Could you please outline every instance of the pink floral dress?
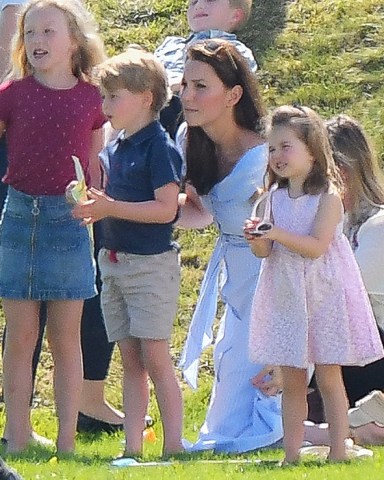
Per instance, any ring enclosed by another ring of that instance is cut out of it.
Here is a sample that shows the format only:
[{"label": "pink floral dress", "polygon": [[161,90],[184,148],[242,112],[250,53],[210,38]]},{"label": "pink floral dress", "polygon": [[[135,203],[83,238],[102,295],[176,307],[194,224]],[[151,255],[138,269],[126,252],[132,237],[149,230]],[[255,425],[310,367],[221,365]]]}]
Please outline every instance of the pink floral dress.
[{"label": "pink floral dress", "polygon": [[[318,258],[312,259],[290,251],[275,241],[271,253],[263,262],[260,276],[253,302],[250,330],[250,355],[252,362],[306,368],[311,364],[364,365],[383,357],[384,353],[376,324],[364,284],[348,240],[342,232],[343,225],[341,221],[336,230],[334,238],[326,252]],[[305,195],[294,199],[289,197],[287,189],[279,189],[272,196],[272,214],[275,225],[292,232],[302,235],[309,235],[312,230],[321,195]]]}]

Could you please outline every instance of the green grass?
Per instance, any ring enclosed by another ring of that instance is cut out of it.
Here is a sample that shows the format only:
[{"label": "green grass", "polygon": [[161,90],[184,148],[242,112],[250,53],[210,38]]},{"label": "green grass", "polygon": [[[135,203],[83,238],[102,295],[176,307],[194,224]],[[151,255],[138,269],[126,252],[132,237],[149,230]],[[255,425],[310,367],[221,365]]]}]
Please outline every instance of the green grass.
[{"label": "green grass", "polygon": [[[264,96],[269,106],[290,102],[299,102],[313,107],[326,117],[343,111],[359,118],[374,140],[379,155],[384,159],[384,5],[382,0],[306,0],[294,1],[272,0],[254,0],[252,19],[240,36],[253,50],[260,66],[259,77]],[[55,460],[53,451],[35,448],[22,457],[7,459],[28,479],[145,479],[254,479],[301,479],[312,480],[381,478],[384,470],[384,448],[376,448],[374,459],[343,465],[329,465],[307,462],[295,468],[281,469],[270,463],[250,465],[245,464],[209,465],[200,463],[194,458],[171,467],[116,470],[109,468],[109,461],[121,451],[121,436],[99,438],[92,442],[87,437],[79,437],[77,454],[70,460]],[[186,0],[87,0],[100,23],[101,30],[110,54],[121,51],[130,43],[138,43],[151,50],[168,34],[186,35],[188,31],[185,18]],[[196,301],[203,272],[213,244],[215,229],[211,227],[201,231],[175,231],[182,248],[182,284],[179,311],[172,340],[172,353],[177,363]],[[39,433],[54,439],[56,424],[53,413],[52,378],[52,359],[44,349],[36,389],[36,407],[33,411],[33,423]],[[207,352],[203,355],[199,389],[193,393],[183,384],[185,404],[185,437],[194,440],[203,419],[210,392],[212,368],[211,354]],[[108,400],[121,407],[120,364],[116,353],[111,368],[107,389]],[[150,412],[157,421],[155,427],[158,440],[155,444],[145,444],[144,459],[149,460],[158,459],[161,451],[161,431],[156,403],[153,398]],[[280,450],[249,455],[245,458],[268,460],[281,459],[283,454]],[[4,413],[0,409],[0,424],[4,424]],[[214,458],[205,453],[200,459]]]},{"label": "green grass", "polygon": [[[206,454],[178,460],[171,466],[130,468],[118,469],[108,465],[111,458],[111,450],[118,450],[120,441],[118,437],[111,438],[103,437],[96,443],[90,445],[82,442],[76,455],[73,459],[60,460],[53,456],[50,451],[34,448],[22,457],[12,459],[12,464],[27,479],[44,479],[57,478],[61,480],[81,480],[132,479],[175,479],[179,480],[202,479],[239,479],[250,480],[256,477],[261,479],[278,480],[304,479],[309,480],[326,480],[330,479],[351,480],[367,478],[368,473],[372,478],[381,478],[384,458],[382,450],[375,448],[375,457],[372,459],[357,461],[347,464],[337,464],[331,465],[312,459],[308,459],[298,466],[285,468],[279,467],[277,460],[282,458],[281,450],[235,457],[214,456]],[[146,460],[157,460],[156,456],[150,452],[146,456]],[[224,462],[218,465],[217,460]],[[244,463],[249,460],[253,463]]]}]

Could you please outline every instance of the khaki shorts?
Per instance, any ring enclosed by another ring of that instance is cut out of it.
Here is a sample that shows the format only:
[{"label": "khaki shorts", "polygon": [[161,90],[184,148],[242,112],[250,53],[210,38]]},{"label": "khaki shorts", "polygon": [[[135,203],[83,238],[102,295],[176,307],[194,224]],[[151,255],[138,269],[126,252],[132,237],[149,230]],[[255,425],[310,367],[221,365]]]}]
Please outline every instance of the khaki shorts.
[{"label": "khaki shorts", "polygon": [[98,259],[102,282],[101,303],[108,338],[110,342],[122,340],[128,337],[132,337],[148,339],[169,339],[176,314],[180,283],[180,268],[177,251],[173,249],[164,253],[153,255],[140,255],[116,252],[115,262],[110,260],[109,250],[101,249]]}]

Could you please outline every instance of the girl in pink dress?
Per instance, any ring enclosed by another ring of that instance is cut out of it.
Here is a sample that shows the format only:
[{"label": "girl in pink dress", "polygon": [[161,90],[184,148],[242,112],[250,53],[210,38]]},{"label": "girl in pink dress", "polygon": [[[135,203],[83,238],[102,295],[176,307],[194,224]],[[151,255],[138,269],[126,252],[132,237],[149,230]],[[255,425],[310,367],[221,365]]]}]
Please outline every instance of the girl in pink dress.
[{"label": "girl in pink dress", "polygon": [[[270,156],[267,175],[270,184],[278,187],[260,207],[257,213],[261,217],[246,220],[244,232],[254,254],[259,257],[265,257],[254,299],[250,331],[250,355],[253,362],[282,366],[283,386],[283,414],[285,463],[297,462],[304,435],[303,421],[307,418],[307,371],[309,364],[314,364],[317,380],[323,399],[331,436],[330,460],[337,461],[347,460],[345,440],[348,436],[347,401],[341,374],[341,365],[364,365],[382,357],[384,353],[366,291],[352,251],[343,231],[343,208],[341,199],[342,183],[334,163],[325,128],[321,119],[314,111],[306,107],[283,106],[273,111],[269,136]],[[269,230],[258,230],[258,225],[267,220],[271,222]]]}]

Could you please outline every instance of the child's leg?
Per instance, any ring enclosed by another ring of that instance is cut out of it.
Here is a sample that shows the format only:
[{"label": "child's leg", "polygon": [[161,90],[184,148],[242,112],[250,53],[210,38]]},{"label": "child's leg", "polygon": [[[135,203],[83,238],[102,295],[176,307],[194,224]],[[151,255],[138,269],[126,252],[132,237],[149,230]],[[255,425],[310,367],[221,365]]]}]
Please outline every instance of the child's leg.
[{"label": "child's leg", "polygon": [[143,432],[149,397],[148,375],[143,363],[141,348],[141,341],[137,338],[130,337],[118,342],[119,348],[121,353],[124,376],[123,395],[124,411],[125,413],[124,426],[126,440],[125,455],[141,455],[142,452]]},{"label": "child's leg", "polygon": [[80,402],[83,376],[82,359],[80,343],[80,322],[83,304],[83,300],[68,300],[58,301],[48,301],[47,312],[47,335],[54,361],[54,384],[56,405],[59,424],[57,447],[58,451],[68,453],[74,451],[77,418]]},{"label": "child's leg", "polygon": [[32,376],[31,372],[32,358],[37,340],[39,328],[39,314],[40,306],[39,302],[27,300],[17,300],[3,299],[3,307],[7,324],[7,332],[3,360],[3,371],[4,393],[7,418],[7,436],[9,452],[18,452],[24,450],[27,446],[31,434],[30,411],[30,399],[32,388]]},{"label": "child's leg", "polygon": [[304,437],[304,421],[307,417],[307,404],[306,400],[307,386],[307,370],[290,367],[281,367],[283,383],[282,408],[283,412],[283,418],[284,436],[283,440],[285,452],[285,463],[291,463],[299,460],[299,450],[302,445]]},{"label": "child's leg", "polygon": [[163,454],[171,454],[181,452],[183,449],[181,442],[182,428],[182,400],[180,388],[175,373],[172,360],[169,351],[168,340],[152,340],[146,339],[142,341],[142,347],[144,362],[148,372],[154,384],[157,399],[161,415],[163,427],[164,437]]},{"label": "child's leg", "polygon": [[349,429],[348,426],[348,404],[341,372],[341,367],[337,365],[316,365],[316,377],[318,386],[323,399],[326,418],[329,425],[330,445],[330,449],[329,460],[341,461],[347,459],[345,444],[345,440],[348,436]]}]

